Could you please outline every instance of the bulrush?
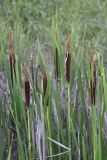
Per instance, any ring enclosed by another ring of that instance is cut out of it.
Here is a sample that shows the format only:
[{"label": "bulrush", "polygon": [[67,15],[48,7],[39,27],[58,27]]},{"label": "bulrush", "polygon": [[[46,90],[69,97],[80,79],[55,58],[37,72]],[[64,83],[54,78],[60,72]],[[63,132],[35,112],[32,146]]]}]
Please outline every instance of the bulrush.
[{"label": "bulrush", "polygon": [[29,75],[28,68],[27,64],[24,64],[23,70],[24,78],[24,85],[25,97],[25,101],[26,107],[29,107],[30,105],[30,88]]},{"label": "bulrush", "polygon": [[44,98],[46,94],[47,84],[47,79],[46,68],[44,64],[43,69],[43,96]]},{"label": "bulrush", "polygon": [[96,92],[95,94],[96,90],[96,65],[93,52],[93,49],[91,49],[90,52],[90,67],[92,75],[90,82],[91,96],[91,100],[92,104],[96,105],[95,104],[95,96]]},{"label": "bulrush", "polygon": [[68,84],[70,82],[70,78],[71,66],[71,61],[70,48],[70,42],[71,44],[70,39],[70,31],[68,34],[66,46],[66,53],[65,66],[66,73],[66,77]]},{"label": "bulrush", "polygon": [[55,71],[55,77],[58,81],[59,77],[59,64],[58,51],[57,46],[56,48],[55,52],[56,50],[54,59]]},{"label": "bulrush", "polygon": [[[59,61],[59,57],[57,45],[56,44],[55,53],[54,59],[55,73],[55,77],[57,81],[60,77],[60,72]],[[55,36],[55,42],[58,43],[58,34],[56,29]]]},{"label": "bulrush", "polygon": [[9,30],[10,38],[10,42],[9,55],[9,61],[10,65],[11,77],[12,87],[13,85],[13,78],[14,76],[16,80],[16,76],[15,63],[16,63],[15,56],[13,52],[13,36],[11,35],[13,35],[11,27]]}]

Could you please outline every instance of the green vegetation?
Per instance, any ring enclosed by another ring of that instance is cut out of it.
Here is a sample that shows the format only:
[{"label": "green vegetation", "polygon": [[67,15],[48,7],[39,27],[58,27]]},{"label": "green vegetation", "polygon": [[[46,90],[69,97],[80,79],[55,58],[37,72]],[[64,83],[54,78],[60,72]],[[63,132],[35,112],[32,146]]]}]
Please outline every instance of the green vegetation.
[{"label": "green vegetation", "polygon": [[[47,159],[52,160],[56,159],[59,160],[75,160],[79,159],[88,160],[107,160],[107,114],[107,98],[106,65],[106,46],[107,40],[106,36],[107,24],[107,1],[101,0],[65,0],[50,0],[52,1],[34,0],[30,1],[26,0],[5,0],[0,2],[0,72],[2,71],[8,81],[9,95],[8,99],[9,103],[4,99],[0,98],[0,159],[4,159],[35,160],[33,159],[43,160]],[[1,90],[2,85],[0,77],[0,88]],[[3,92],[0,90],[1,94],[5,94],[6,90]]]}]

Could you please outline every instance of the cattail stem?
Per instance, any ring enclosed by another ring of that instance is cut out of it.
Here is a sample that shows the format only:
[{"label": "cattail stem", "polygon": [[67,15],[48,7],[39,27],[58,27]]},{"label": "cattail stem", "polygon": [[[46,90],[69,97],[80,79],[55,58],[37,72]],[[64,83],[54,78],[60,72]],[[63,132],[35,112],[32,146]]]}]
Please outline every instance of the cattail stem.
[{"label": "cattail stem", "polygon": [[31,55],[31,68],[32,78],[33,86],[34,84],[34,71],[33,66],[34,68],[33,59],[33,55]]},{"label": "cattail stem", "polygon": [[69,154],[69,160],[72,160],[71,147],[71,112],[70,99],[70,85],[68,82],[68,148],[70,149]]},{"label": "cattail stem", "polygon": [[[58,117],[57,126],[57,136],[59,143],[60,141],[60,129],[61,125],[60,127],[60,121],[59,123],[60,119]],[[56,86],[56,95],[58,99],[57,98],[57,103],[59,100],[59,91],[60,85],[60,81],[57,81]],[[58,151],[60,155],[61,152],[61,148],[58,144]],[[58,106],[57,114],[59,112],[60,115],[60,109],[58,105],[59,104],[55,104]],[[59,156],[59,160],[61,160],[61,156]]]},{"label": "cattail stem", "polygon": [[27,124],[28,128],[27,126],[28,131],[27,129],[28,133],[28,145],[29,155],[29,159],[32,159],[31,152],[31,133],[30,120],[30,113],[28,109],[27,112],[27,121],[28,119]]},{"label": "cattail stem", "polygon": [[[48,125],[49,137],[51,137],[51,131],[49,119],[49,108],[47,108],[47,116],[48,120],[47,118]],[[49,141],[49,145],[50,155],[52,155],[53,154],[52,149],[52,143],[53,142]],[[50,160],[53,160],[53,157],[51,157]]]}]

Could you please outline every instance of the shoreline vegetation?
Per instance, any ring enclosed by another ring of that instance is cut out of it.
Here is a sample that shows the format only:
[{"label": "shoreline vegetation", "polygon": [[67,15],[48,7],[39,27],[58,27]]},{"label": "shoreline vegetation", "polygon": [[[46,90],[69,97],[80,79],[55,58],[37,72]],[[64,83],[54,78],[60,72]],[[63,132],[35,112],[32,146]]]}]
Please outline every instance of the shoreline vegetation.
[{"label": "shoreline vegetation", "polygon": [[47,160],[45,159],[54,160],[107,160],[107,100],[107,76],[106,45],[107,41],[106,34],[106,21],[107,15],[106,6],[107,2],[102,0],[96,2],[84,0],[66,1],[61,0],[57,1],[45,1],[32,0],[31,2],[18,0],[17,2],[10,0],[6,0],[0,3],[0,17],[1,21],[0,26],[0,95],[0,159],[7,160]]}]

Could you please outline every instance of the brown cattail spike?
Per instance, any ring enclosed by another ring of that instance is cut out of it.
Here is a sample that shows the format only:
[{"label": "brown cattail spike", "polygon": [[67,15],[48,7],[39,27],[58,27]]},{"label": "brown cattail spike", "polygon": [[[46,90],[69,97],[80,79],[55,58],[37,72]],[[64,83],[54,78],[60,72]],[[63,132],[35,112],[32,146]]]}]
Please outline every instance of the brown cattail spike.
[{"label": "brown cattail spike", "polygon": [[55,69],[55,78],[58,80],[60,76],[59,71],[59,59],[58,50],[56,46],[56,48],[55,52],[56,50],[55,55],[54,61]]},{"label": "brown cattail spike", "polygon": [[55,46],[56,44],[55,53],[54,60],[55,72],[55,76],[56,80],[59,80],[60,76],[60,68],[59,55],[57,46],[58,44],[58,33],[57,28],[56,26],[55,35]]},{"label": "brown cattail spike", "polygon": [[45,98],[47,86],[47,78],[46,69],[44,65],[43,67],[43,95]]},{"label": "brown cattail spike", "polygon": [[92,104],[96,105],[95,104],[95,100],[96,88],[96,65],[93,53],[93,49],[91,49],[90,54],[90,67],[92,74],[92,76],[90,82],[91,96],[91,100]]},{"label": "brown cattail spike", "polygon": [[24,78],[24,83],[25,97],[25,103],[28,108],[30,105],[30,88],[29,77],[28,66],[25,64],[23,68]]},{"label": "brown cattail spike", "polygon": [[9,55],[10,68],[11,72],[11,81],[13,86],[13,78],[14,76],[16,80],[16,76],[15,63],[16,63],[15,56],[13,52],[13,44],[12,40],[14,39],[12,39],[13,35],[11,27],[9,30],[10,38],[10,42]]},{"label": "brown cattail spike", "polygon": [[9,57],[10,68],[11,74],[11,81],[13,86],[13,76],[14,78],[14,75],[16,80],[16,76],[15,65],[15,58],[14,54],[11,54],[10,52]]},{"label": "brown cattail spike", "polygon": [[70,48],[71,39],[70,38],[71,36],[69,31],[67,38],[66,47],[66,54],[65,67],[66,73],[66,77],[68,84],[70,82],[70,78],[71,66],[71,61]]},{"label": "brown cattail spike", "polygon": [[71,66],[71,56],[69,52],[66,52],[66,56],[65,65],[66,73],[66,77],[68,84],[70,82],[70,78]]}]

